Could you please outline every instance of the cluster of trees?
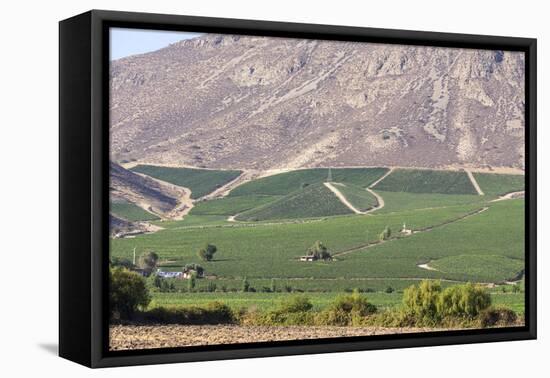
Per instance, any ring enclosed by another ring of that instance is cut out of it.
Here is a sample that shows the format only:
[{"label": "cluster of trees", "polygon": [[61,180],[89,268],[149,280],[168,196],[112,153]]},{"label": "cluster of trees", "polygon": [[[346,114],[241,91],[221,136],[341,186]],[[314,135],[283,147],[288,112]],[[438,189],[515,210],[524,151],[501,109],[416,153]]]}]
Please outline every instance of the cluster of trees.
[{"label": "cluster of trees", "polygon": [[204,261],[212,261],[215,253],[217,252],[217,247],[214,245],[210,244],[206,244],[203,248],[199,249],[198,253],[199,258]]},{"label": "cluster of trees", "polygon": [[316,241],[312,246],[308,248],[307,252],[307,256],[313,256],[314,260],[321,260],[328,261],[332,260],[332,258],[331,254],[326,246],[320,241]]},{"label": "cluster of trees", "polygon": [[454,285],[442,290],[440,281],[430,281],[426,280],[421,282],[418,286],[412,286],[404,290],[403,297],[404,313],[414,318],[417,324],[430,326],[440,324],[443,319],[448,318],[467,318],[472,319],[478,316],[491,306],[491,298],[488,292],[482,287],[471,283],[460,285]]}]

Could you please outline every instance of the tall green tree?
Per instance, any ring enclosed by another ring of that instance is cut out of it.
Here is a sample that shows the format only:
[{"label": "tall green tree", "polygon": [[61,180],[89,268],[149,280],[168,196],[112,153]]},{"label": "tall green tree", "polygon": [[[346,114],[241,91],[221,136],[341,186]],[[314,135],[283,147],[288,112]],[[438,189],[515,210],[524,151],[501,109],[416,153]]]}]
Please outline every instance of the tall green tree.
[{"label": "tall green tree", "polygon": [[204,261],[210,261],[213,259],[214,255],[217,251],[217,247],[214,245],[210,244],[206,244],[203,248],[199,249],[198,254],[199,258],[200,258]]},{"label": "tall green tree", "polygon": [[250,284],[247,278],[248,277],[244,277],[242,284],[242,291],[244,292],[248,292],[250,289]]},{"label": "tall green tree", "polygon": [[391,236],[391,228],[387,227],[382,231],[382,232],[379,237],[380,240],[382,241],[389,240]]}]

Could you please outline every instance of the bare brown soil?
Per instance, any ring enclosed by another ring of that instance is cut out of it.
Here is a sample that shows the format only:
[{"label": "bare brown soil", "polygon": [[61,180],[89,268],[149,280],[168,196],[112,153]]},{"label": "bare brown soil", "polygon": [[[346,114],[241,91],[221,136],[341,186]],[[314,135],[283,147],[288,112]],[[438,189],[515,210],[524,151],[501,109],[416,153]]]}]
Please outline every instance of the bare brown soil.
[{"label": "bare brown soil", "polygon": [[414,333],[432,331],[437,329],[419,328],[392,328],[370,327],[347,327],[325,326],[321,327],[303,326],[257,326],[215,325],[191,326],[181,325],[111,325],[110,330],[110,350],[150,349],[155,348],[227,344],[278,341],[289,340],[312,339],[390,334]]}]

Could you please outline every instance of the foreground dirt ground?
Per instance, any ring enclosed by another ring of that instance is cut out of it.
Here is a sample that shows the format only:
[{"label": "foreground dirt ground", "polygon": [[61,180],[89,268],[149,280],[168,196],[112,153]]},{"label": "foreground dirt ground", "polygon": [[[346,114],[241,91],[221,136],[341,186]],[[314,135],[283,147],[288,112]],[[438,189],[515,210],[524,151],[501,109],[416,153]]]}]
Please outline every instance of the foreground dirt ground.
[{"label": "foreground dirt ground", "polygon": [[355,336],[365,336],[386,334],[434,331],[434,329],[410,328],[351,327],[334,327],[330,326],[322,327],[282,326],[248,326],[222,325],[189,326],[177,325],[152,325],[148,326],[126,325],[113,325],[110,329],[110,350],[123,350],[189,346],[221,344],[244,343],[304,339],[310,339]]}]

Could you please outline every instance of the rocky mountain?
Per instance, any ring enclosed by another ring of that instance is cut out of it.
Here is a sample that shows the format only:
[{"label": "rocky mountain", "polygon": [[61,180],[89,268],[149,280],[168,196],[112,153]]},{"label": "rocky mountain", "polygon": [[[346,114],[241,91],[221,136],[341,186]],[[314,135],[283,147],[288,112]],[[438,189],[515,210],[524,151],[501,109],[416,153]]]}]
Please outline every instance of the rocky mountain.
[{"label": "rocky mountain", "polygon": [[117,162],[135,161],[151,163],[262,170],[270,169],[326,166],[505,167],[524,168],[524,54],[517,52],[462,49],[205,34],[197,38],[181,41],[158,51],[113,61],[110,69],[112,157]]},{"label": "rocky mountain", "polygon": [[162,183],[148,177],[145,177],[126,169],[115,163],[111,162],[110,167],[110,192],[112,202],[121,199],[133,203],[149,211],[161,216],[169,214],[179,205],[179,199],[186,193],[172,185]]}]

